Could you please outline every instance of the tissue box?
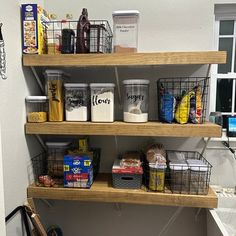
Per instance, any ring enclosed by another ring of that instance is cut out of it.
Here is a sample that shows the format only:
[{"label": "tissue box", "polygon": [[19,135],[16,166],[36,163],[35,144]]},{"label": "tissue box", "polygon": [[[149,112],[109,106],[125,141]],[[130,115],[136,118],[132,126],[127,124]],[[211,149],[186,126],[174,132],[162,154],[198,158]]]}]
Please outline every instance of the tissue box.
[{"label": "tissue box", "polygon": [[64,187],[83,188],[90,188],[93,182],[93,172],[92,161],[89,157],[83,156],[75,156],[67,155],[65,156],[64,157]]},{"label": "tissue box", "polygon": [[44,9],[40,6],[37,4],[22,4],[21,7],[21,13],[22,35],[22,49],[24,54],[45,54],[46,52],[46,24],[49,20],[48,15]]}]

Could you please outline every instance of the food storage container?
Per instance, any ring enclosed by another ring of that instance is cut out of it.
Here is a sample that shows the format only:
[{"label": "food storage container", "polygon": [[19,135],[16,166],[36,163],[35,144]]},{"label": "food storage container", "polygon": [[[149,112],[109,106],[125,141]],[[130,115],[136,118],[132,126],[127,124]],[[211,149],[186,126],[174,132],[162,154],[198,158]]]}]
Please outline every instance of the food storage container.
[{"label": "food storage container", "polygon": [[165,171],[167,166],[164,163],[163,165],[149,164],[149,189],[153,191],[164,191],[165,189]]},{"label": "food storage container", "polygon": [[65,85],[64,83],[65,93],[65,117],[66,121],[87,121],[88,119],[88,84],[80,83],[66,83]]},{"label": "food storage container", "polygon": [[138,27],[139,11],[135,10],[124,10],[122,11],[114,11],[113,14],[113,23],[114,43],[114,52],[137,52],[138,44]]},{"label": "food storage container", "polygon": [[91,85],[90,83],[91,95],[91,121],[94,122],[114,122],[114,89],[115,85],[112,83],[92,83]]},{"label": "food storage container", "polygon": [[190,172],[190,189],[189,193],[192,194],[206,194],[208,193],[209,185],[210,171],[210,167],[208,163],[208,165],[201,160],[193,159],[188,159],[187,162],[189,166]]},{"label": "food storage container", "polygon": [[63,163],[64,157],[67,153],[67,151],[70,147],[71,143],[69,142],[46,142],[47,149],[48,173],[48,175],[55,178],[56,177],[63,177]]},{"label": "food storage container", "polygon": [[189,168],[185,160],[177,160],[176,161],[172,161],[169,163],[170,171],[170,183],[171,191],[174,193],[189,193]]},{"label": "food storage container", "polygon": [[123,81],[124,89],[123,98],[124,102],[123,109],[123,118],[125,122],[147,122],[148,120],[148,110],[149,88],[149,80],[145,80],[141,79],[139,80],[125,80]]},{"label": "food storage container", "polygon": [[63,92],[63,78],[64,74],[63,71],[59,70],[53,70],[49,69],[45,71],[45,76],[47,80],[47,84],[46,89],[48,95],[49,103],[49,121],[63,121],[64,117],[64,111]]},{"label": "food storage container", "polygon": [[46,96],[27,96],[26,99],[26,103],[27,121],[30,122],[43,122],[47,121],[47,104],[48,100]]}]

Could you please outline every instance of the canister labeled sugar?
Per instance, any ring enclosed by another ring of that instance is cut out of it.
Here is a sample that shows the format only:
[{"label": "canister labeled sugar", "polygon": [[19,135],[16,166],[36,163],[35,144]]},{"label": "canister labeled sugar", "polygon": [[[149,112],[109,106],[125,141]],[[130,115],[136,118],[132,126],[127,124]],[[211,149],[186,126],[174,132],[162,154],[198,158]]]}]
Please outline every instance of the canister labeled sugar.
[{"label": "canister labeled sugar", "polygon": [[91,118],[92,122],[114,122],[114,89],[115,85],[111,83],[92,83],[94,84],[90,84],[91,92]]}]

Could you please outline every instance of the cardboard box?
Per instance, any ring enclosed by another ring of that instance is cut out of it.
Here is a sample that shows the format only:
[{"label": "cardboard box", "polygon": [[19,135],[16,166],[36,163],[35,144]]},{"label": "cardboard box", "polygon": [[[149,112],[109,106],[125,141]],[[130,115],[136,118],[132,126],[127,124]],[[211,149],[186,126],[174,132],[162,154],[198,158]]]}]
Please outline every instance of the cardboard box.
[{"label": "cardboard box", "polygon": [[46,32],[46,24],[49,20],[48,15],[45,10],[37,4],[22,4],[21,7],[21,11],[22,33],[22,50],[24,54],[43,54],[47,53]]},{"label": "cardboard box", "polygon": [[93,182],[93,170],[92,161],[89,157],[85,156],[75,156],[68,155],[64,156],[64,187],[71,187],[86,188],[90,188]]}]

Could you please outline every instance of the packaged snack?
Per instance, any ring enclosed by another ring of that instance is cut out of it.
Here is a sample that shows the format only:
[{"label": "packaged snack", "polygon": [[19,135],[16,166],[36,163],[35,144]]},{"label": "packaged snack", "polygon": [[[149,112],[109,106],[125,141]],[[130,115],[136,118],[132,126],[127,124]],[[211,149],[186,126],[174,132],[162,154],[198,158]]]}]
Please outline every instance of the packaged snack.
[{"label": "packaged snack", "polygon": [[37,4],[22,4],[21,6],[22,28],[22,49],[24,54],[45,54],[47,50],[46,49],[46,44],[47,46],[46,39],[46,33],[45,29],[46,25],[49,20],[48,15],[44,9],[40,6]]},{"label": "packaged snack", "polygon": [[201,123],[202,109],[202,97],[201,88],[199,84],[196,88],[195,92],[196,94],[196,120],[199,122],[197,123]]},{"label": "packaged snack", "polygon": [[190,100],[195,94],[193,90],[192,90],[183,96],[180,102],[177,107],[175,114],[175,118],[178,123],[183,124],[187,123],[188,121],[190,109]]}]

